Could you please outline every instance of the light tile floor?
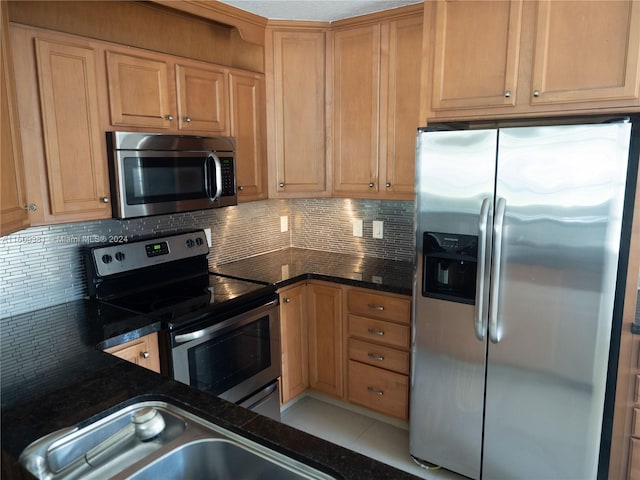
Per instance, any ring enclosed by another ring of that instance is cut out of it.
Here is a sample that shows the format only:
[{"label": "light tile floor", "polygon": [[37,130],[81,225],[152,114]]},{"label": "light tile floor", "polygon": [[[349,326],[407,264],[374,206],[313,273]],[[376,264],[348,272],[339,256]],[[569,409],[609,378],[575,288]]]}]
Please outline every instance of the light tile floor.
[{"label": "light tile floor", "polygon": [[466,478],[444,470],[425,470],[415,464],[409,454],[409,433],[407,429],[342,407],[333,402],[329,403],[320,398],[306,396],[282,412],[281,419],[283,423],[357,452],[427,480],[466,480]]}]

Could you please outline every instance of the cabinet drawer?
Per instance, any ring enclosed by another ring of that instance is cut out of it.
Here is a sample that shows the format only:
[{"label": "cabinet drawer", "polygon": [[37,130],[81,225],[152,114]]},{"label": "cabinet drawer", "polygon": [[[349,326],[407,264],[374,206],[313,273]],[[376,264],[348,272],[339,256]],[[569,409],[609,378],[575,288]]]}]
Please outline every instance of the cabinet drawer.
[{"label": "cabinet drawer", "polygon": [[410,301],[377,293],[370,293],[354,290],[349,290],[347,301],[349,313],[357,314],[409,324],[411,308]]},{"label": "cabinet drawer", "polygon": [[404,374],[408,374],[409,370],[410,356],[409,352],[399,350],[354,339],[349,339],[349,359],[369,364],[373,366],[382,368]]},{"label": "cabinet drawer", "polygon": [[638,404],[640,404],[640,375],[636,375],[635,393],[634,402]]},{"label": "cabinet drawer", "polygon": [[634,408],[633,411],[632,432],[631,434],[633,437],[640,438],[640,408]]},{"label": "cabinet drawer", "polygon": [[398,374],[350,360],[348,364],[348,400],[352,402],[385,414],[403,419],[407,419],[408,403],[408,376]]},{"label": "cabinet drawer", "polygon": [[370,341],[400,348],[409,348],[410,330],[408,326],[400,325],[378,320],[352,315],[348,315],[348,322],[349,334]]}]

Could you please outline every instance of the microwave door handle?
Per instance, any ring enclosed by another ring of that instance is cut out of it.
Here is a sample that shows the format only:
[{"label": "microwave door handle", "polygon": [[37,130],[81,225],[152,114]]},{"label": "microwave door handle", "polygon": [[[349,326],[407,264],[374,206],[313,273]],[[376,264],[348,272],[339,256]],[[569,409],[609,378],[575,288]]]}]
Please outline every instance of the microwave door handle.
[{"label": "microwave door handle", "polygon": [[204,166],[204,184],[205,190],[207,197],[213,200],[211,184],[211,164],[212,160],[210,155],[205,159]]},{"label": "microwave door handle", "polygon": [[213,202],[220,197],[222,193],[222,167],[220,159],[212,151],[208,158],[213,160],[215,171],[215,194],[212,198],[210,194],[210,197]]}]

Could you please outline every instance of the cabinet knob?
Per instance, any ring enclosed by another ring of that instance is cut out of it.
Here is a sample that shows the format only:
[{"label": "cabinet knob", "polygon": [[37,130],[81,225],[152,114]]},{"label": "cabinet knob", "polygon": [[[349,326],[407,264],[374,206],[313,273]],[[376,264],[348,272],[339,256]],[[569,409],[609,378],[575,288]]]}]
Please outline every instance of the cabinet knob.
[{"label": "cabinet knob", "polygon": [[244,189],[244,187],[242,186],[238,186],[238,190],[241,191],[245,190]]},{"label": "cabinet knob", "polygon": [[168,121],[173,121],[174,117],[170,114],[169,114],[165,116],[165,119]]},{"label": "cabinet knob", "polygon": [[187,117],[184,118],[184,122],[186,123],[190,123],[192,120],[191,118],[187,116]]},{"label": "cabinet knob", "polygon": [[371,393],[373,393],[378,396],[383,396],[384,394],[384,392],[373,387],[369,386],[368,385],[367,390]]},{"label": "cabinet knob", "polygon": [[101,203],[108,204],[109,202],[109,198],[107,197],[101,197],[100,200]]},{"label": "cabinet knob", "polygon": [[287,297],[283,299],[283,302],[286,303],[290,303],[291,299],[288,297]]},{"label": "cabinet knob", "polygon": [[391,183],[389,182],[388,181],[385,185],[386,188],[390,188],[391,187]]},{"label": "cabinet knob", "polygon": [[511,92],[512,91],[509,90],[505,91],[505,95],[504,93],[505,98],[510,98],[511,96]]},{"label": "cabinet knob", "polygon": [[373,328],[368,328],[368,333],[380,336],[384,336],[385,334],[385,332],[381,330]]},{"label": "cabinet knob", "polygon": [[370,188],[372,188],[376,185],[372,182],[368,184],[369,189]]},{"label": "cabinet knob", "polygon": [[33,203],[30,203],[21,208],[30,212],[34,212],[37,211],[37,205]]},{"label": "cabinet knob", "polygon": [[279,188],[283,188],[285,187],[285,183],[284,182],[280,182],[279,184]]},{"label": "cabinet knob", "polygon": [[379,354],[373,353],[368,353],[368,357],[373,360],[382,361],[384,360],[384,356]]},{"label": "cabinet knob", "polygon": [[536,98],[540,96],[540,94],[539,90],[534,90],[533,95],[533,97],[537,97]]},{"label": "cabinet knob", "polygon": [[146,359],[150,357],[150,353],[147,351],[143,351],[145,352],[141,352],[140,355],[141,357]]},{"label": "cabinet knob", "polygon": [[368,308],[380,311],[384,311],[384,306],[380,305],[370,304],[368,304]]}]

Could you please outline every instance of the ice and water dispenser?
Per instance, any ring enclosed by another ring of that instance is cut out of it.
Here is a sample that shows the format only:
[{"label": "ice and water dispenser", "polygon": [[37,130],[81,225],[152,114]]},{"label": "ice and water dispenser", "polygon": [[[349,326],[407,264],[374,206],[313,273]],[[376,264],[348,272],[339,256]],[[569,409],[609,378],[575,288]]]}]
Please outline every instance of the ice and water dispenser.
[{"label": "ice and water dispenser", "polygon": [[423,232],[423,268],[422,291],[423,296],[469,304],[475,304],[478,240],[478,236],[433,232]]}]

